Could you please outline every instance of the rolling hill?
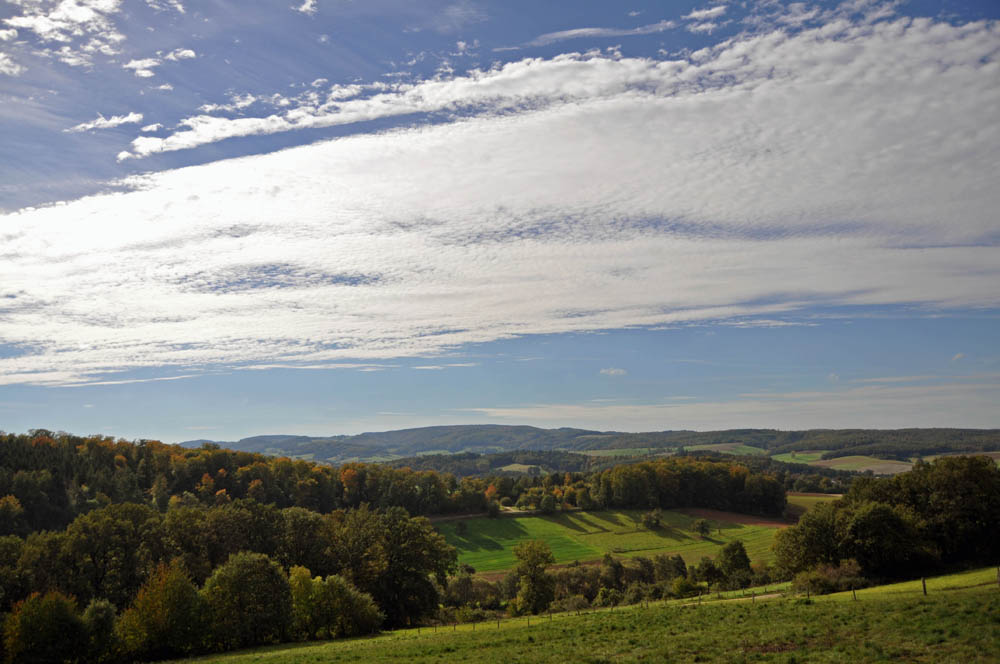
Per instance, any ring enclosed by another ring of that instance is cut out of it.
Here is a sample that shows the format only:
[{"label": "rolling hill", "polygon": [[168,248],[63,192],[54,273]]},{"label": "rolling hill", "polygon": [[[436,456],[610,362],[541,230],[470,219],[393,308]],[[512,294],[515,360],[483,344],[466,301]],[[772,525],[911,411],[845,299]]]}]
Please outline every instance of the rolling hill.
[{"label": "rolling hill", "polygon": [[484,454],[522,450],[560,450],[583,452],[600,450],[677,449],[682,447],[731,445],[740,449],[755,448],[770,454],[822,451],[821,459],[860,455],[907,461],[913,457],[959,452],[986,452],[1000,450],[1000,430],[958,429],[836,430],[783,431],[768,429],[740,429],[720,431],[668,431],[636,433],[594,431],[572,428],[544,429],[528,426],[490,425],[454,425],[416,428],[382,432],[316,437],[296,435],[259,435],[232,441],[184,441],[181,446],[197,448],[206,443],[214,443],[227,448],[332,463],[355,461],[383,461],[426,454],[451,454],[465,452]]}]

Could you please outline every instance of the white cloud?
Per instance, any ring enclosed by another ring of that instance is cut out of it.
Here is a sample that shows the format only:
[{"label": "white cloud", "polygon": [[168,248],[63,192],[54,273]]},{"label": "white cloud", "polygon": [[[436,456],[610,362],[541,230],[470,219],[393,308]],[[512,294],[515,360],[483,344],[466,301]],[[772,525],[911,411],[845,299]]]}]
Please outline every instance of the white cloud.
[{"label": "white cloud", "polygon": [[698,23],[686,25],[686,30],[693,33],[698,33],[711,34],[723,24],[712,22],[705,22],[703,23]]},{"label": "white cloud", "polygon": [[964,358],[966,354],[962,353],[957,353],[951,358],[953,362],[958,361]]},{"label": "white cloud", "polygon": [[[0,342],[23,352],[0,358],[0,383],[60,384],[111,379],[114,371],[155,367],[224,368],[270,365],[305,366],[431,356],[461,345],[516,336],[718,320],[779,320],[802,308],[902,304],[934,311],[950,307],[1000,306],[1000,256],[993,245],[974,246],[995,233],[1000,197],[993,174],[1000,135],[991,111],[999,102],[996,25],[917,22],[849,23],[822,30],[747,36],[677,62],[583,56],[521,62],[465,77],[359,92],[316,114],[340,122],[426,109],[485,108],[481,114],[446,123],[343,138],[276,152],[132,178],[133,190],[0,217],[5,234],[0,272],[0,300]],[[268,118],[217,119],[197,140],[226,135],[238,120],[288,125],[311,117],[300,101],[293,112]],[[775,418],[778,410],[758,405],[756,422]]]},{"label": "white cloud", "polygon": [[158,122],[153,124],[146,125],[141,127],[140,131],[145,132],[154,132],[159,130],[164,126]]},{"label": "white cloud", "polygon": [[33,32],[42,42],[60,44],[58,48],[40,49],[39,54],[53,57],[71,66],[85,66],[90,64],[94,54],[113,55],[119,51],[118,46],[125,37],[115,28],[113,17],[121,10],[121,0],[62,0],[58,2],[46,2],[19,0],[12,3],[20,8],[21,14],[3,19],[3,23],[12,28]]},{"label": "white cloud", "polygon": [[298,12],[309,15],[314,15],[317,11],[317,0],[304,0],[300,6],[293,8]]},{"label": "white cloud", "polygon": [[[633,28],[604,28],[598,27],[580,28],[548,33],[539,36],[524,44],[525,47],[543,46],[562,41],[583,38],[603,38],[633,36],[652,34],[663,32],[672,28],[676,27],[676,23],[669,20],[662,20],[656,23]],[[495,50],[512,50],[509,48],[501,48]]]},{"label": "white cloud", "polygon": [[165,11],[168,9],[172,9],[182,14],[186,13],[184,6],[180,0],[146,0],[146,4],[150,7],[158,11]]},{"label": "white cloud", "polygon": [[726,13],[727,9],[725,4],[699,10],[693,10],[682,18],[694,21],[704,21],[714,19],[720,17]]},{"label": "white cloud", "polygon": [[617,368],[602,368],[599,373],[603,375],[616,376],[622,376],[627,374],[627,371],[625,369]]},{"label": "white cloud", "polygon": [[171,61],[177,61],[187,59],[193,59],[197,57],[196,52],[188,48],[180,48],[172,51],[165,55],[164,58]]},{"label": "white cloud", "polygon": [[9,41],[17,38],[18,34],[17,30],[12,28],[13,29],[0,29],[0,41]]},{"label": "white cloud", "polygon": [[11,76],[18,76],[25,71],[25,67],[13,61],[13,60],[8,54],[0,53],[0,74]]},{"label": "white cloud", "polygon": [[107,118],[100,114],[95,120],[85,122],[64,130],[67,132],[79,132],[88,131],[96,129],[103,129],[112,128],[127,124],[135,124],[141,122],[144,114],[132,112],[126,115],[114,116]]}]

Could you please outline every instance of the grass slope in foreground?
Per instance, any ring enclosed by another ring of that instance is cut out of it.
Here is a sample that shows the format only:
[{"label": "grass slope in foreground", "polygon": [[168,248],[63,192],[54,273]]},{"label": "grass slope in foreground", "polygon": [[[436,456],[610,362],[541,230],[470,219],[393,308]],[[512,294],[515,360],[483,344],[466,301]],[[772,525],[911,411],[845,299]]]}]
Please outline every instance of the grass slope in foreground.
[{"label": "grass slope in foreground", "polygon": [[517,619],[477,625],[462,625],[454,632],[451,628],[396,631],[371,638],[277,647],[185,661],[189,664],[291,664],[295,662],[403,662],[475,661],[479,664],[527,662],[576,662],[597,664],[608,662],[879,662],[883,661],[993,663],[1000,648],[1000,596],[993,568],[970,574],[928,580],[928,597],[922,595],[919,582],[863,591],[854,602],[849,593],[824,597],[816,601],[784,599],[706,603],[672,603],[622,608],[578,615],[561,614],[548,618]]},{"label": "grass slope in foreground", "polygon": [[[693,531],[692,526],[697,517],[670,511],[663,512],[663,526],[651,531],[641,525],[642,510],[583,511],[560,512],[552,515],[494,519],[476,518],[438,523],[438,527],[449,543],[458,549],[460,562],[471,565],[479,572],[492,572],[510,569],[517,565],[512,550],[521,541],[539,539],[549,544],[557,563],[594,560],[609,552],[619,557],[650,556],[662,553],[681,554],[688,564],[695,564],[704,556],[714,557],[725,544],[736,539],[742,540],[752,561],[771,561],[770,547],[777,529],[773,526],[752,525],[709,519],[712,529],[710,535],[703,539]],[[750,523],[760,518],[747,516]],[[460,533],[460,524],[464,524],[465,533]]]}]

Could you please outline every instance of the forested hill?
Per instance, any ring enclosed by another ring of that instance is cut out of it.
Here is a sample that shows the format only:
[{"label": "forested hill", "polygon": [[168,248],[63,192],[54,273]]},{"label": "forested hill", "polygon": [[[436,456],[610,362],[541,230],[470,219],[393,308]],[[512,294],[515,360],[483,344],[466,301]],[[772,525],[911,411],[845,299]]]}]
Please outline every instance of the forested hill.
[{"label": "forested hill", "polygon": [[823,450],[825,458],[853,455],[867,455],[889,459],[902,459],[954,452],[1000,451],[1000,429],[923,429],[867,430],[860,429],[785,431],[766,429],[740,429],[720,431],[668,431],[639,433],[605,432],[568,428],[544,429],[527,426],[485,425],[455,425],[322,437],[283,435],[254,436],[236,441],[186,441],[182,446],[196,448],[207,442],[214,442],[232,449],[335,463],[356,460],[386,460],[423,454],[473,452],[481,454],[527,450],[545,451],[550,450],[583,451],[604,449],[655,448],[666,449],[718,443],[738,443],[763,449],[775,454],[793,451]]}]

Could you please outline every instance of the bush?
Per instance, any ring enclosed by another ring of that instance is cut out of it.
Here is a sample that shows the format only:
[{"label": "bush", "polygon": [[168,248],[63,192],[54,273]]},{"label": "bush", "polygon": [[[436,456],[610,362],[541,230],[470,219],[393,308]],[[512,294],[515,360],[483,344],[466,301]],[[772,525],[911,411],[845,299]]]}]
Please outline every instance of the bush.
[{"label": "bush", "polygon": [[51,591],[43,595],[35,593],[15,605],[4,623],[4,643],[7,662],[21,664],[46,664],[75,661],[87,649],[88,641],[83,622],[78,614],[74,600],[56,591]]},{"label": "bush", "polygon": [[602,607],[616,606],[622,602],[622,596],[621,592],[614,588],[602,587],[594,601],[594,605]]},{"label": "bush", "polygon": [[698,593],[702,590],[701,586],[695,583],[686,577],[677,576],[673,581],[671,587],[671,594],[676,597],[681,598],[688,597]]},{"label": "bush", "polygon": [[818,565],[812,569],[801,572],[794,577],[792,584],[793,590],[803,593],[824,594],[839,592],[866,587],[869,583],[861,574],[860,564],[853,560],[844,560],[838,566],[828,565]]},{"label": "bush", "polygon": [[590,603],[584,595],[573,595],[553,602],[552,609],[557,612],[576,611],[584,610],[590,608]]},{"label": "bush", "polygon": [[227,562],[216,569],[206,582],[201,592],[208,614],[213,647],[226,650],[278,642],[285,638],[290,624],[292,609],[291,595],[288,580],[278,564],[264,554],[244,552],[231,555]]},{"label": "bush", "polygon": [[647,585],[642,583],[633,583],[627,587],[622,597],[622,603],[628,605],[637,604],[645,600],[649,593]]}]

